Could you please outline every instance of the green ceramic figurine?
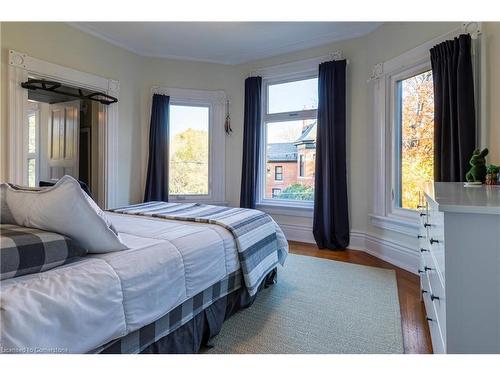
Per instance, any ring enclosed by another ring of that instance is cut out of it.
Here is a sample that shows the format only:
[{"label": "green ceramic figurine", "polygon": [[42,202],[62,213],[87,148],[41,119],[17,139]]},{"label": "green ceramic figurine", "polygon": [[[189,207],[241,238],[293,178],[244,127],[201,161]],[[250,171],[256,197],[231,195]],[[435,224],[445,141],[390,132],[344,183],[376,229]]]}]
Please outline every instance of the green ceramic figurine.
[{"label": "green ceramic figurine", "polygon": [[485,181],[487,171],[486,166],[486,162],[485,157],[488,153],[488,149],[486,148],[481,151],[478,149],[475,150],[469,162],[472,167],[466,174],[466,180],[469,182],[477,182],[484,183]]}]

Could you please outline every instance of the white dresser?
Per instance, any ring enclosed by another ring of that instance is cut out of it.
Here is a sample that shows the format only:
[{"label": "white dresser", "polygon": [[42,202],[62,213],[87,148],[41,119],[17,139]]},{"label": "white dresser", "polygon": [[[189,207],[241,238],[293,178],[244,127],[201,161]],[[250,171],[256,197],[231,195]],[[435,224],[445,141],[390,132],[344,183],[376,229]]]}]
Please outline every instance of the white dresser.
[{"label": "white dresser", "polygon": [[419,207],[421,221],[419,239],[419,250],[421,254],[420,274],[422,294],[431,335],[434,353],[500,353],[500,186],[463,187],[463,183],[430,183],[425,187],[422,203]]}]

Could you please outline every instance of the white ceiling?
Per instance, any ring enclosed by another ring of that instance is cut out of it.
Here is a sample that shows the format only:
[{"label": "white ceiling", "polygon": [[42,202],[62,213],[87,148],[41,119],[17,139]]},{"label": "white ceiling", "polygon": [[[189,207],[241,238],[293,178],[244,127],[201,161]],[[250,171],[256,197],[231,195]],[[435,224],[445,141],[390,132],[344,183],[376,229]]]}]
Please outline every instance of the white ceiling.
[{"label": "white ceiling", "polygon": [[72,26],[142,56],[200,61],[228,64],[237,64],[291,52],[366,35],[382,24],[377,22],[72,22]]}]

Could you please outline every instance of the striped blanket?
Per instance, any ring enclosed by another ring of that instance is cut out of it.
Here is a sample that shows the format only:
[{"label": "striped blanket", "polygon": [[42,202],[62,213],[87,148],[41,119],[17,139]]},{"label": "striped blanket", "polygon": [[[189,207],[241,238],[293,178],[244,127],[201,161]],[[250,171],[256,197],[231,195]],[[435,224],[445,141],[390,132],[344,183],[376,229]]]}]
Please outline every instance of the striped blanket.
[{"label": "striped blanket", "polygon": [[115,213],[147,216],[172,220],[180,220],[219,225],[230,231],[236,241],[239,259],[244,281],[250,295],[254,295],[264,277],[280,262],[283,266],[287,253],[288,245],[282,231],[270,216],[258,210],[225,207],[195,203],[149,202],[108,210]]}]

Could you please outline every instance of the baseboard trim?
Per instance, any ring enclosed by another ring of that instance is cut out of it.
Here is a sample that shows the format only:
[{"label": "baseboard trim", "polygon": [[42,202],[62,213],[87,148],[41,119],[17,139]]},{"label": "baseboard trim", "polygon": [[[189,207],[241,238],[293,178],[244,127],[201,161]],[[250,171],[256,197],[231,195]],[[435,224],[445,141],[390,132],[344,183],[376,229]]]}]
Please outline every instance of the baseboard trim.
[{"label": "baseboard trim", "polygon": [[420,260],[420,257],[416,250],[411,247],[367,233],[352,231],[350,248],[364,251],[369,254],[405,270],[418,275],[418,268]]},{"label": "baseboard trim", "polygon": [[283,231],[287,239],[287,240],[315,244],[315,240],[312,232],[312,228],[310,226],[293,224],[282,224],[278,223],[280,227]]},{"label": "baseboard trim", "polygon": [[[416,250],[412,248],[376,235],[356,230],[352,230],[350,234],[350,241],[349,248],[355,250],[360,250],[412,273],[417,274],[420,257]],[[288,240],[306,243],[315,243],[314,237],[312,233],[312,228],[306,225],[288,224],[279,224]]]}]

